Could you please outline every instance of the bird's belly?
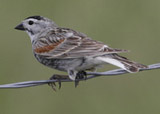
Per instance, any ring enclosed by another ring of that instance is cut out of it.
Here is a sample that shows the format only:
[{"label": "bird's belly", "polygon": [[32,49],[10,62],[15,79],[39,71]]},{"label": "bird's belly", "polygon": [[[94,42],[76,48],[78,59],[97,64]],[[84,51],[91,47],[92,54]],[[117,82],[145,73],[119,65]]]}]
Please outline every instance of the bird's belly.
[{"label": "bird's belly", "polygon": [[105,64],[107,64],[103,62],[96,59],[96,57],[85,57],[84,62],[83,60],[83,64],[82,64],[78,67],[76,67],[77,72],[78,71],[85,70],[94,70],[92,71],[96,70],[97,67],[100,67],[104,65]]},{"label": "bird's belly", "polygon": [[85,58],[87,57],[83,58],[65,59],[46,59],[45,57],[41,56],[35,54],[36,59],[41,63],[44,65],[49,67],[52,68],[62,71],[75,70],[79,71],[86,70],[94,69],[94,68],[99,66],[104,64],[100,61],[96,61],[98,60],[95,58]]},{"label": "bird's belly", "polygon": [[46,59],[45,57],[41,56],[35,54],[36,59],[42,64],[51,68],[52,68],[62,71],[68,71],[70,69],[74,69],[80,66],[81,66],[81,65],[83,61],[84,60],[80,58],[76,59]]}]

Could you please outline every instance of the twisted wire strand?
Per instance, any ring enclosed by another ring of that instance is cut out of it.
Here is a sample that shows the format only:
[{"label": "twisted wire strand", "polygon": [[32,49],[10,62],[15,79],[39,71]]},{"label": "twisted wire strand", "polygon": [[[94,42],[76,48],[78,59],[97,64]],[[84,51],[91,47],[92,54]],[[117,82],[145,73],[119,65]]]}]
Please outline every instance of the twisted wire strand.
[{"label": "twisted wire strand", "polygon": [[[56,80],[46,80],[30,81],[21,82],[6,84],[0,85],[0,89],[4,89],[15,88],[21,88],[30,87],[42,85],[47,84],[53,82],[59,82],[58,80],[54,79]],[[125,74],[130,72],[128,72],[122,69],[114,69],[116,70],[112,70],[103,72],[87,72],[87,76],[86,79],[81,79],[78,81],[82,81],[98,77],[103,76],[113,76]],[[148,65],[148,68],[142,69],[139,70],[141,71],[145,71],[149,70],[158,69],[160,68],[160,63],[158,63],[156,64]],[[62,79],[59,81],[63,82],[73,82],[72,80],[68,79]]]}]

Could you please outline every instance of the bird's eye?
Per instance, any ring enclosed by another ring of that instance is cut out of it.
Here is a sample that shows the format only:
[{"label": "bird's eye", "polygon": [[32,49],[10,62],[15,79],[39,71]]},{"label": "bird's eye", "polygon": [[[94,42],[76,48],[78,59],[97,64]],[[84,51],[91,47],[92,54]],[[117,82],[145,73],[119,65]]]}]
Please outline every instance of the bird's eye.
[{"label": "bird's eye", "polygon": [[29,21],[28,23],[29,25],[33,25],[35,23],[33,21]]}]

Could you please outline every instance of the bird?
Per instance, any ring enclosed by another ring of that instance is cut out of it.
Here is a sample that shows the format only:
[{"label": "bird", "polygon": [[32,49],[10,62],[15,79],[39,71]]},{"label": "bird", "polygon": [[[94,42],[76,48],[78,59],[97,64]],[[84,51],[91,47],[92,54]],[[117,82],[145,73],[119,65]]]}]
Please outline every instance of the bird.
[{"label": "bird", "polygon": [[[106,64],[110,64],[121,68],[125,70],[130,73],[135,73],[139,71],[140,69],[147,68],[147,66],[130,60],[125,57],[124,57],[118,54],[128,52],[128,50],[113,48],[110,47],[102,42],[94,40],[85,34],[69,28],[60,27],[53,21],[45,17],[36,15],[38,16],[31,16],[24,19],[20,24],[15,27],[15,29],[19,30],[24,31],[29,35],[32,45],[32,50],[35,57],[42,64],[51,68],[66,72],[69,74],[64,77],[76,82],[75,85],[78,85],[78,79],[82,79],[86,77],[86,71],[91,71],[96,72],[97,68]],[[59,78],[64,78],[60,76],[58,76],[60,77],[53,76],[52,79]]]}]

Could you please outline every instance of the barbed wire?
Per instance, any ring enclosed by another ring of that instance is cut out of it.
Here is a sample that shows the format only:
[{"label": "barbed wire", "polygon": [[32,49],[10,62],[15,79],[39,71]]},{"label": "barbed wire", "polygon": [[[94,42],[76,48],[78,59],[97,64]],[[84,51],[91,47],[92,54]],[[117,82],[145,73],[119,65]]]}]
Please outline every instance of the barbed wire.
[{"label": "barbed wire", "polygon": [[[0,85],[0,89],[4,89],[15,88],[21,88],[30,87],[42,85],[56,82],[59,82],[59,80],[55,79],[51,80],[46,80],[30,81],[21,82],[6,84]],[[104,72],[87,72],[87,77],[84,79],[80,79],[77,81],[82,81],[98,77],[103,76],[113,76],[120,75],[128,73],[130,73],[122,69],[114,69],[116,70],[112,70]],[[140,71],[144,71],[148,70],[159,69],[160,67],[160,63],[158,63],[156,64],[148,65],[148,68],[142,69],[140,69]],[[68,79],[60,79],[61,82],[73,82],[72,80]]]}]

